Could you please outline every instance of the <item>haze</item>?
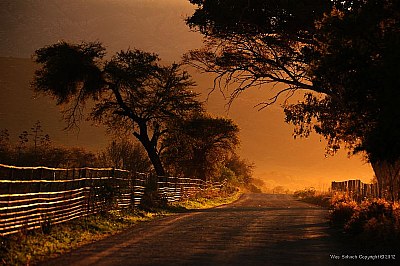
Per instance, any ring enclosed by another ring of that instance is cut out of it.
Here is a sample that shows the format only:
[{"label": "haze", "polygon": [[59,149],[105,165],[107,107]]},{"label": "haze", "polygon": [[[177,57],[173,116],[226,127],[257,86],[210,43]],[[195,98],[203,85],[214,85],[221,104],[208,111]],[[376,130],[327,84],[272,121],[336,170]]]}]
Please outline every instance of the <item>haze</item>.
[{"label": "haze", "polygon": [[[108,140],[103,129],[91,126],[87,123],[81,127],[79,134],[62,132],[63,125],[58,110],[50,99],[42,97],[34,99],[29,87],[35,66],[29,59],[36,49],[62,39],[75,42],[82,41],[101,41],[107,48],[109,53],[133,47],[157,53],[166,61],[179,61],[183,53],[201,46],[201,35],[190,31],[182,20],[193,12],[193,7],[185,0],[83,0],[33,1],[12,0],[0,2],[0,88],[0,129],[7,127],[14,136],[31,127],[36,120],[41,120],[44,128],[58,144],[77,145],[96,150],[105,146]],[[241,128],[241,156],[256,164],[254,177],[264,180],[269,188],[281,185],[293,190],[311,185],[322,190],[327,189],[331,181],[358,179],[367,182],[372,179],[373,173],[370,165],[363,162],[361,157],[347,158],[346,152],[342,151],[334,157],[324,158],[325,141],[313,134],[309,139],[292,139],[292,126],[285,124],[282,108],[278,105],[272,106],[260,111],[253,106],[268,97],[271,88],[253,89],[241,95],[227,112],[224,98],[218,91],[212,93],[207,103],[209,113],[231,117]],[[212,77],[193,72],[194,78],[198,84],[197,91],[202,92],[204,100],[213,84]]]}]

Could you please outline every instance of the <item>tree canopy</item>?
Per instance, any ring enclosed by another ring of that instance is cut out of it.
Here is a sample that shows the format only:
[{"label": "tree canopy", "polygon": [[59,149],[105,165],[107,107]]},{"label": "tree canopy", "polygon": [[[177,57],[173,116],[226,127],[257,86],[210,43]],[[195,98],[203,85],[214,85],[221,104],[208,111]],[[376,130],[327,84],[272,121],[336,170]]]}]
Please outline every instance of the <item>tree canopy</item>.
[{"label": "tree canopy", "polygon": [[186,57],[187,62],[204,71],[217,74],[217,85],[224,86],[234,84],[232,100],[249,87],[270,83],[286,85],[273,97],[261,102],[266,106],[275,103],[280,96],[285,94],[289,97],[299,90],[305,91],[305,97],[303,101],[285,107],[286,121],[295,125],[295,135],[306,136],[313,130],[328,140],[327,153],[335,153],[341,146],[345,146],[352,153],[363,152],[371,163],[382,187],[391,186],[391,192],[399,190],[400,170],[400,112],[398,107],[400,102],[399,79],[400,3],[392,0],[315,1],[234,1],[192,0],[197,7],[195,14],[186,20],[189,26],[200,31],[206,38],[205,47],[192,51]]},{"label": "tree canopy", "polygon": [[199,95],[190,89],[195,85],[187,72],[181,70],[178,64],[160,65],[158,55],[138,50],[121,51],[107,61],[103,60],[105,49],[100,43],[87,43],[73,44],[61,42],[37,50],[35,54],[35,61],[42,66],[35,74],[33,86],[36,91],[51,95],[57,100],[57,104],[65,106],[64,115],[69,128],[82,119],[82,112],[87,100],[92,99],[96,101],[90,117],[107,125],[110,130],[118,129],[120,135],[129,131],[139,140],[147,152],[158,176],[166,175],[160,158],[160,154],[162,150],[161,141],[171,120],[182,119],[191,112],[203,110],[202,104],[195,98]]},{"label": "tree canopy", "polygon": [[[193,29],[197,29],[206,36],[204,48],[189,52],[186,56],[185,61],[204,71],[217,74],[216,82],[220,85],[227,85],[235,83],[236,88],[232,92],[232,100],[249,87],[272,83],[281,83],[287,85],[286,91],[300,89],[313,89],[312,85],[307,72],[306,56],[309,52],[309,46],[314,44],[314,27],[315,21],[323,16],[324,12],[328,11],[332,5],[331,0],[305,1],[249,1],[245,0],[233,1],[225,0],[221,1],[205,0],[203,1],[190,1],[198,6],[194,14],[187,19],[187,24]],[[264,103],[267,105],[276,101],[281,92]]]},{"label": "tree canopy", "polygon": [[194,176],[202,179],[208,181],[217,176],[222,164],[228,159],[230,153],[233,153],[239,142],[238,134],[239,130],[238,126],[230,119],[215,117],[202,113],[198,113],[189,118],[184,120],[176,121],[174,128],[167,136],[165,141],[166,147],[164,156],[170,165],[174,167],[176,172],[181,173],[187,176]]}]

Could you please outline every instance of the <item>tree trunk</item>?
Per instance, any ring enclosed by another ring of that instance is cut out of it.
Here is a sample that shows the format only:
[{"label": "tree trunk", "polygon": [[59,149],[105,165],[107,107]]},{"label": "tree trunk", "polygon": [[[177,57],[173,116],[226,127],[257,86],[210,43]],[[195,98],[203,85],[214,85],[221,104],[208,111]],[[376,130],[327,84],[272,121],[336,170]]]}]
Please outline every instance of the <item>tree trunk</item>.
[{"label": "tree trunk", "polygon": [[160,158],[156,150],[152,145],[146,145],[148,144],[144,145],[150,160],[154,168],[157,175],[158,176],[165,176],[166,174]]},{"label": "tree trunk", "polygon": [[147,135],[138,135],[140,136],[135,135],[142,144],[145,149],[152,164],[155,170],[157,177],[156,175],[155,179],[150,178],[149,182],[147,183],[145,191],[140,204],[143,208],[154,207],[164,207],[167,202],[160,194],[158,188],[158,182],[160,179],[160,177],[164,177],[166,174],[160,158],[155,146],[150,140]]},{"label": "tree trunk", "polygon": [[379,190],[379,196],[391,200],[398,200],[400,197],[400,159],[395,160],[397,161],[391,162],[383,160],[374,162],[370,162],[377,178]]},{"label": "tree trunk", "polygon": [[140,122],[139,125],[140,133],[135,133],[133,134],[141,143],[145,149],[158,177],[159,176],[164,176],[166,175],[165,170],[162,163],[156,147],[158,138],[152,141],[153,140],[150,140],[148,133],[147,126],[146,122]]}]

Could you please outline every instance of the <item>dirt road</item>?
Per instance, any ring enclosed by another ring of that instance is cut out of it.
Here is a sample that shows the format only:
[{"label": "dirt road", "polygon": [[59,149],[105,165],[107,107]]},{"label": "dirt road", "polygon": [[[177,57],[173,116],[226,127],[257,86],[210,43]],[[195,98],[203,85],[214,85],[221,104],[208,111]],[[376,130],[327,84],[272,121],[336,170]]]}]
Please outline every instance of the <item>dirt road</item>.
[{"label": "dirt road", "polygon": [[342,259],[338,260],[332,259],[330,255],[354,255],[342,245],[330,237],[326,221],[327,210],[294,200],[290,195],[245,194],[239,201],[232,204],[213,209],[175,215],[139,225],[123,233],[84,247],[61,257],[47,262],[42,265],[187,265],[336,265],[348,262]]}]

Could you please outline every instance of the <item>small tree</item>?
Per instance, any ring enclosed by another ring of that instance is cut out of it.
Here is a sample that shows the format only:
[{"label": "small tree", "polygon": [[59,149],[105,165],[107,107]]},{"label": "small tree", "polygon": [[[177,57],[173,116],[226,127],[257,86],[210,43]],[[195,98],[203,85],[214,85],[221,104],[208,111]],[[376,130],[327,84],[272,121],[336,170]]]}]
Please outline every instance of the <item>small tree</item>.
[{"label": "small tree", "polygon": [[252,177],[253,173],[254,165],[241,158],[235,153],[233,153],[231,157],[226,161],[225,166],[232,171],[235,175],[239,183],[245,186],[249,186],[252,181]]},{"label": "small tree", "polygon": [[113,140],[99,156],[101,163],[108,166],[128,170],[134,173],[137,172],[147,172],[150,168],[151,164],[145,151],[143,147],[139,143],[130,141],[126,139],[120,139],[116,140]]},{"label": "small tree", "polygon": [[194,110],[202,110],[202,105],[196,100],[197,94],[190,90],[194,84],[187,72],[181,70],[178,64],[163,66],[158,63],[159,59],[157,55],[137,50],[120,51],[108,61],[101,61],[105,54],[105,48],[99,43],[92,43],[70,44],[65,41],[36,50],[35,61],[42,66],[35,74],[33,85],[36,91],[49,94],[56,98],[57,104],[65,106],[64,115],[69,128],[81,120],[85,104],[90,98],[96,102],[90,117],[107,125],[110,130],[121,130],[132,133],[144,147],[153,165],[157,175],[162,176],[166,174],[160,158],[162,136],[167,132],[168,124],[174,119],[182,119]]},{"label": "small tree", "polygon": [[51,145],[50,144],[50,137],[48,134],[44,134],[43,131],[41,124],[42,123],[38,120],[31,128],[29,134],[31,138],[32,139],[34,152],[36,152],[39,147],[43,147]]}]

